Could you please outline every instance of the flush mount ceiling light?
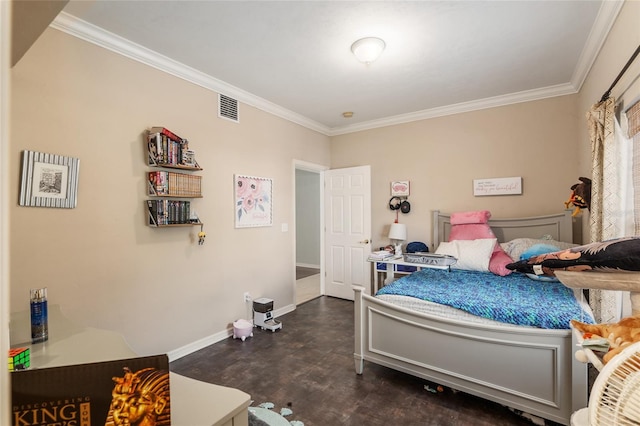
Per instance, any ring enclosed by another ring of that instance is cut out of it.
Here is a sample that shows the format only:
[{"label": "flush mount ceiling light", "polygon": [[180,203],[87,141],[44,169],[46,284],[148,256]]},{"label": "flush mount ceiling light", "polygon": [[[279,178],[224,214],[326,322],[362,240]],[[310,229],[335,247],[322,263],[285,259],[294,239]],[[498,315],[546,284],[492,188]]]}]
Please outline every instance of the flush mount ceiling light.
[{"label": "flush mount ceiling light", "polygon": [[358,60],[368,65],[377,59],[383,51],[386,45],[382,39],[375,37],[367,37],[358,40],[352,44],[351,51]]}]

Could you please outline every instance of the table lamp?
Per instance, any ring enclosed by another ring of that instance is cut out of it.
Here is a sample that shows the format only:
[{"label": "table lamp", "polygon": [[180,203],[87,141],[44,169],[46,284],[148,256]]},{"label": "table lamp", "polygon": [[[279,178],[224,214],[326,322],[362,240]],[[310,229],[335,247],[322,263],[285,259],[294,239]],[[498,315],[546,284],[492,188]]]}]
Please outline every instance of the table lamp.
[{"label": "table lamp", "polygon": [[402,247],[401,242],[407,239],[407,229],[405,224],[401,224],[396,222],[391,224],[388,236],[394,245],[395,249],[395,253],[396,257],[402,257]]}]

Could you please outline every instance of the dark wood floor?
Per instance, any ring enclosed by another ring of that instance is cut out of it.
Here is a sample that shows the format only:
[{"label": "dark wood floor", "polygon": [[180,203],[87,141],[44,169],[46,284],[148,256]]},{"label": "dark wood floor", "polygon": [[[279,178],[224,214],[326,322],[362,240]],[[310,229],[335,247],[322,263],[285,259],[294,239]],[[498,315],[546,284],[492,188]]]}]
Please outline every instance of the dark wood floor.
[{"label": "dark wood floor", "polygon": [[203,381],[238,388],[250,394],[255,405],[265,402],[274,402],[276,410],[289,406],[294,413],[287,420],[298,420],[309,426],[365,425],[369,426],[410,425],[531,425],[531,423],[499,405],[466,394],[445,389],[443,393],[432,393],[424,387],[435,388],[436,384],[366,362],[363,376],[355,373],[353,353],[353,302],[324,296],[301,305],[294,311],[281,317],[283,328],[275,332],[254,329],[254,337],[244,340],[229,338],[171,363],[170,368],[174,372]]},{"label": "dark wood floor", "polygon": [[312,268],[297,266],[296,269],[296,280],[298,280],[309,276],[319,274],[321,269],[317,268]]}]

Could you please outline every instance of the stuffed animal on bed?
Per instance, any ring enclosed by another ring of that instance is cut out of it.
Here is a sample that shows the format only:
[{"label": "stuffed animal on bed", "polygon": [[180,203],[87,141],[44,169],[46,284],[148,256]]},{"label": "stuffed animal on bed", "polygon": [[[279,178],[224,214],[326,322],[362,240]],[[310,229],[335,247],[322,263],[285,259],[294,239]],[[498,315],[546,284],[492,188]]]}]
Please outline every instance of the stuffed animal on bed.
[{"label": "stuffed animal on bed", "polygon": [[605,364],[626,347],[631,344],[640,341],[640,316],[631,316],[621,320],[617,323],[601,324],[586,324],[575,320],[571,320],[572,326],[577,330],[583,333],[583,337],[588,338],[595,336],[601,337],[608,340],[610,348],[608,352],[602,357]]},{"label": "stuffed animal on bed", "polygon": [[568,200],[564,203],[566,208],[570,208],[568,207],[572,204],[575,208],[572,214],[573,217],[577,216],[582,208],[590,209],[591,195],[591,187],[592,183],[591,179],[584,177],[579,177],[580,183],[575,184],[570,187],[572,191],[570,196]]}]

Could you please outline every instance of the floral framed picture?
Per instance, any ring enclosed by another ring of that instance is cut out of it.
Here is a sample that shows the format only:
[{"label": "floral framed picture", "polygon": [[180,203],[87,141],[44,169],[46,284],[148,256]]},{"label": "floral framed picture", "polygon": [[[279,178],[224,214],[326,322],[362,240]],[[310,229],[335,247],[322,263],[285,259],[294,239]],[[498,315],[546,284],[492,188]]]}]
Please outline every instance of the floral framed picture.
[{"label": "floral framed picture", "polygon": [[79,158],[29,151],[23,151],[22,172],[19,206],[66,208],[75,208],[77,204],[77,197],[79,166]]},{"label": "floral framed picture", "polygon": [[268,178],[258,177],[243,175],[234,175],[234,190],[235,228],[253,227],[272,226],[272,196],[273,184],[272,179]]}]

